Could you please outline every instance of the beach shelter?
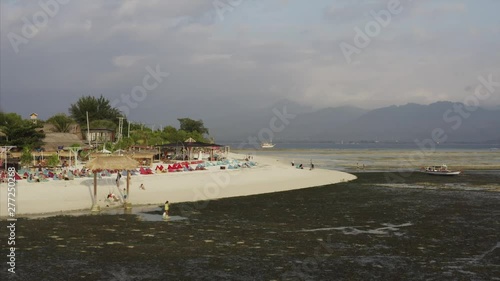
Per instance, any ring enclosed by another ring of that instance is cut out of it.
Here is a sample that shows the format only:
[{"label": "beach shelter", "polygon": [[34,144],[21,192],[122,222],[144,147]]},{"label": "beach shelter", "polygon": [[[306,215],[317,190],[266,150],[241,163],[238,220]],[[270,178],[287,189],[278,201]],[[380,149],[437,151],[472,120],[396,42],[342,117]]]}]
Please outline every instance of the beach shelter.
[{"label": "beach shelter", "polygon": [[189,138],[186,140],[184,141],[187,143],[193,143],[197,141],[195,140],[194,139],[190,137],[191,138]]},{"label": "beach shelter", "polygon": [[122,170],[127,170],[127,175],[126,179],[127,185],[127,198],[129,195],[129,182],[130,174],[129,170],[134,169],[140,164],[137,161],[127,156],[110,156],[104,155],[91,159],[86,165],[86,167],[93,171],[94,177],[94,194],[92,210],[97,211],[99,210],[96,199],[97,197],[97,172],[105,169]]}]

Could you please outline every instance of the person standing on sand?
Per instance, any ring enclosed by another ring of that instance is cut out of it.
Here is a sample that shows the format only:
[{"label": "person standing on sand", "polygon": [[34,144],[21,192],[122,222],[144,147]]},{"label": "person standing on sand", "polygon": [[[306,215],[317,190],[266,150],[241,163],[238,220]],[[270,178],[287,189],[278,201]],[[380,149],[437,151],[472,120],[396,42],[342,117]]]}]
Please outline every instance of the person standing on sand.
[{"label": "person standing on sand", "polygon": [[141,184],[139,188],[143,190],[145,190],[145,188],[143,184]]},{"label": "person standing on sand", "polygon": [[168,215],[169,211],[169,201],[166,201],[164,207],[164,211],[163,215],[164,217],[168,217],[169,213]]},{"label": "person standing on sand", "polygon": [[121,174],[118,170],[116,181],[116,184],[119,189],[120,185]]}]

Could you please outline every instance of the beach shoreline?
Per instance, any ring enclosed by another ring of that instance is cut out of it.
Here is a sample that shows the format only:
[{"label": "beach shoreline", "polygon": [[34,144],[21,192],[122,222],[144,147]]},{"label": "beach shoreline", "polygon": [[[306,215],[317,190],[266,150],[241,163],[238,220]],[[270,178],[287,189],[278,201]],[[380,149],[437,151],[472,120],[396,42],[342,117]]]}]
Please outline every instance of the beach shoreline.
[{"label": "beach shoreline", "polygon": [[[130,190],[127,202],[135,206],[162,204],[167,200],[171,203],[188,202],[193,202],[293,190],[338,183],[357,179],[354,175],[339,171],[318,169],[309,170],[309,165],[305,165],[303,169],[299,169],[281,160],[265,156],[254,156],[253,161],[257,162],[257,166],[250,168],[243,168],[231,170],[227,169],[221,170],[218,166],[212,167],[205,171],[178,172],[131,176]],[[63,215],[68,212],[77,212],[91,209],[93,200],[93,178],[76,178],[70,181],[53,181],[34,183],[29,183],[24,180],[18,181],[16,185],[16,215],[20,216],[45,215]],[[97,188],[97,204],[104,209],[122,206],[123,201],[113,203],[105,201],[108,194],[113,193],[123,199],[126,186],[125,177],[123,177],[119,189],[115,183],[115,175],[98,179]],[[0,197],[3,202],[7,202],[7,190],[6,185],[2,183],[0,190]],[[242,160],[247,156],[240,154],[230,153],[228,158]],[[7,218],[7,205],[2,204],[0,215],[2,219]],[[144,184],[145,190],[139,188],[140,184]]]}]

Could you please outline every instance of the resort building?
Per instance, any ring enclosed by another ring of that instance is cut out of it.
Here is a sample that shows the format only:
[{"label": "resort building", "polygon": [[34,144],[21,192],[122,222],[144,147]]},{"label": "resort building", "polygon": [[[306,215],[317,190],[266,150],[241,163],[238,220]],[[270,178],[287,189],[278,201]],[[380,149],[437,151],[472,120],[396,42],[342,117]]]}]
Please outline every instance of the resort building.
[{"label": "resort building", "polygon": [[87,141],[92,144],[101,144],[107,142],[115,142],[115,130],[104,128],[92,128],[94,129],[89,129],[89,131],[87,134]]}]

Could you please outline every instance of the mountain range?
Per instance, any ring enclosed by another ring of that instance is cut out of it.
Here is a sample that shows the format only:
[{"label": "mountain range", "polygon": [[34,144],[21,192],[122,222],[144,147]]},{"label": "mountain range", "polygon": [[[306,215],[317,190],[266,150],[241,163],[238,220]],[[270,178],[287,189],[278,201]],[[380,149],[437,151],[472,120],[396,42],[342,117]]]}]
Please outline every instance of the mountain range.
[{"label": "mountain range", "polygon": [[[409,142],[434,138],[443,142],[479,142],[500,141],[500,109],[488,109],[479,107],[469,108],[461,103],[445,101],[424,105],[412,103],[399,106],[391,106],[370,110],[346,106],[315,110],[287,100],[269,106],[247,112],[243,110],[221,117],[205,120],[205,124],[218,142],[244,141],[251,137],[257,137],[259,141],[265,141],[270,138],[275,142],[298,141],[329,141],[333,142],[350,141],[388,141]],[[286,124],[278,117],[287,113]]]}]

